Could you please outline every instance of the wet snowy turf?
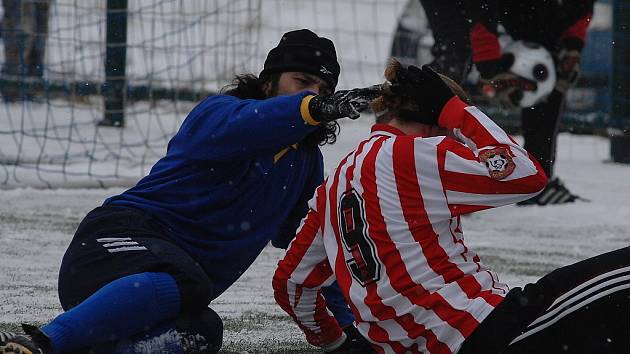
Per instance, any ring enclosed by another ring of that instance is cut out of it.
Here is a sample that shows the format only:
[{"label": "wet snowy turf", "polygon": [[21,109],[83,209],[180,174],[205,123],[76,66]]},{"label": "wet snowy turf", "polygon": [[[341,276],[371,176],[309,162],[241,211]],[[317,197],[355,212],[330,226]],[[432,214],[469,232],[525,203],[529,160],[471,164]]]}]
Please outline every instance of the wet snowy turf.
[{"label": "wet snowy turf", "polygon": [[[572,191],[592,201],[544,208],[508,206],[465,217],[463,221],[465,236],[469,246],[479,253],[483,261],[498,271],[500,278],[512,286],[518,286],[536,279],[552,269],[603,252],[630,245],[630,166],[604,162],[608,157],[608,144],[605,138],[562,134],[559,145],[558,174]],[[46,323],[61,311],[56,292],[57,274],[62,255],[82,217],[108,196],[117,193],[122,189],[73,189],[39,190],[26,188],[0,192],[0,329],[17,329],[19,322]],[[276,264],[283,252],[269,246],[236,284],[212,303],[212,307],[225,319],[224,353],[306,353],[314,351],[304,340],[300,331],[274,303],[270,282]],[[340,143],[325,148],[326,167],[330,168],[362,138],[368,134],[369,122],[344,122]]]}]

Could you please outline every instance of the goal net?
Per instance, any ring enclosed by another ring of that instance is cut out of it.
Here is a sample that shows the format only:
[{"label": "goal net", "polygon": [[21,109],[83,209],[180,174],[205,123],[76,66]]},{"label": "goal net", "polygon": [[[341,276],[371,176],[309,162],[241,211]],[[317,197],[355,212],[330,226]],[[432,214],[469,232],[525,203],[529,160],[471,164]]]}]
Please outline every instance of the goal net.
[{"label": "goal net", "polygon": [[364,85],[380,79],[398,12],[405,2],[396,0],[320,0],[316,1],[250,0],[128,0],[127,27],[124,127],[118,128],[98,125],[105,115],[103,94],[107,92],[104,64],[106,58],[107,0],[53,0],[50,5],[42,79],[4,75],[0,79],[0,87],[7,95],[0,104],[0,189],[21,186],[53,187],[130,185],[145,175],[157,159],[165,153],[168,141],[196,102],[227,84],[235,74],[260,72],[267,51],[275,46],[283,33],[296,28],[310,28],[335,40],[343,70],[339,87]]},{"label": "goal net", "polygon": [[[373,84],[382,80],[383,69],[402,24],[417,44],[415,62],[420,65],[430,60],[431,34],[418,0],[118,0],[29,0],[50,3],[47,33],[29,33],[46,39],[42,78],[15,74],[3,70],[0,76],[0,93],[4,93],[0,102],[0,188],[12,188],[16,186],[55,187],[129,186],[148,173],[155,161],[165,154],[168,142],[193,106],[206,96],[217,92],[237,74],[260,72],[267,52],[276,45],[283,33],[293,29],[308,28],[335,41],[342,70],[338,88],[349,88]],[[102,125],[106,109],[105,99],[112,95],[112,73],[107,77],[108,48],[120,48],[120,44],[108,44],[108,6],[112,3],[126,3],[126,54],[124,74],[114,78],[124,83],[124,127]],[[8,29],[5,23],[0,51],[0,64],[6,65]],[[576,102],[585,103],[584,97],[599,100],[597,92],[573,90],[582,94]]]},{"label": "goal net", "polygon": [[[107,89],[104,65],[106,52],[107,0],[55,0],[50,3],[48,34],[29,34],[27,28],[17,35],[47,36],[42,79],[25,75],[10,75],[4,70],[0,85],[3,95],[0,109],[0,187],[27,186],[48,187],[129,185],[147,173],[154,162],[165,153],[166,144],[194,103],[190,97],[176,97],[181,92],[196,93],[198,97],[214,92],[227,83],[234,73],[252,69],[256,63],[260,21],[260,0],[196,0],[182,1],[162,0],[128,1],[125,89],[127,93],[124,128],[98,126],[104,115],[104,101],[102,95]],[[165,90],[175,97],[163,98]],[[0,53],[0,58],[7,58],[7,53]],[[0,49],[7,52],[6,42]]]}]

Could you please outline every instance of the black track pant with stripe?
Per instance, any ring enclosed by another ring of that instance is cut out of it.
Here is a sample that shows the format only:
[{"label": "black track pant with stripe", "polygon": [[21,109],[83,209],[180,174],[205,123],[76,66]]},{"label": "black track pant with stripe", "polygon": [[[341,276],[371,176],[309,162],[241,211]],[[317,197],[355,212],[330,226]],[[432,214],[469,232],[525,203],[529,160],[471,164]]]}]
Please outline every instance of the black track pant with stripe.
[{"label": "black track pant with stripe", "polygon": [[528,284],[523,288],[515,288],[510,291],[503,302],[487,317],[464,343],[458,354],[487,354],[500,353],[504,354],[549,353],[578,354],[630,353],[630,247],[607,253],[555,270],[534,283]]}]

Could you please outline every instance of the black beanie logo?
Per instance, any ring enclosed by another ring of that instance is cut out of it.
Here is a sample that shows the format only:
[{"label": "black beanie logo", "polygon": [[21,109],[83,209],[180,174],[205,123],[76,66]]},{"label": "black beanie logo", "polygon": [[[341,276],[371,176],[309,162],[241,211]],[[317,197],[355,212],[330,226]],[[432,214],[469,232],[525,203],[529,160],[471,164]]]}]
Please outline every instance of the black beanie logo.
[{"label": "black beanie logo", "polygon": [[332,72],[325,67],[326,66],[321,66],[320,70],[319,71],[324,74],[327,75],[333,75],[333,72]]}]

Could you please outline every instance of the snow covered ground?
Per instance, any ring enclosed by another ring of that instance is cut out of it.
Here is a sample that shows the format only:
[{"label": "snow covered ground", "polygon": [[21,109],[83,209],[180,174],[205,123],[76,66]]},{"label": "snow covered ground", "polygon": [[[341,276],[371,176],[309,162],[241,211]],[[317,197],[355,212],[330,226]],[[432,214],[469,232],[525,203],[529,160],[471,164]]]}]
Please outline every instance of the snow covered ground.
[{"label": "snow covered ground", "polygon": [[[509,206],[482,212],[463,219],[466,240],[480,255],[483,261],[498,271],[502,279],[512,286],[518,286],[535,279],[553,269],[597,254],[630,245],[630,166],[607,162],[609,149],[606,138],[563,134],[560,138],[557,172],[571,190],[592,201],[559,206],[537,207],[523,207]],[[70,189],[40,190],[28,188],[0,191],[0,328],[14,328],[21,322],[44,323],[60,312],[56,291],[57,272],[64,250],[83,215],[101,203],[104,198],[121,191],[121,189]],[[269,247],[235,285],[213,302],[212,306],[226,321],[224,349],[226,353],[259,352],[303,353],[310,351],[299,330],[274,303],[270,282],[276,264],[283,252]],[[324,148],[326,165],[329,170],[369,131],[370,117],[362,120],[343,122],[341,135],[337,144]]]}]

